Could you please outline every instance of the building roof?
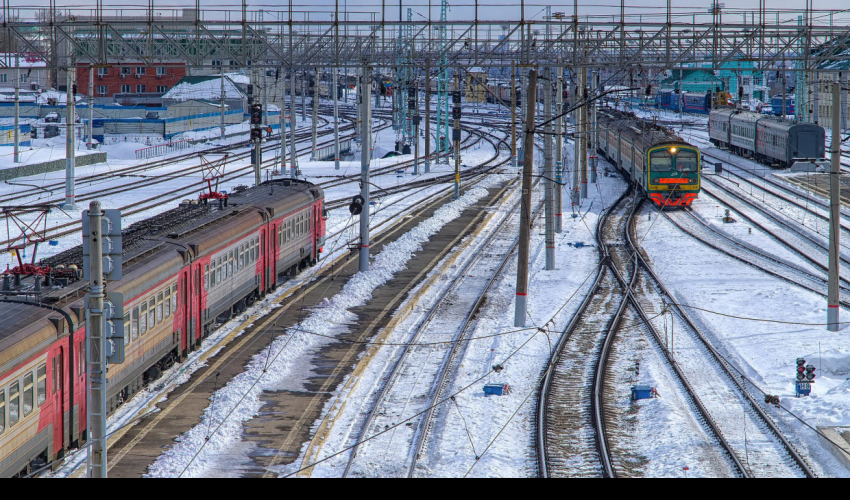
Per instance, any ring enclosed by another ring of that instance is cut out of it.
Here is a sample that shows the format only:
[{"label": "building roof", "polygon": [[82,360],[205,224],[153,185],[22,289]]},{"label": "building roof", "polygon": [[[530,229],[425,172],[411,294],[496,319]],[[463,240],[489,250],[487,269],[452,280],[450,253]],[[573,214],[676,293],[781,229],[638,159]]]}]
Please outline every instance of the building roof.
[{"label": "building roof", "polygon": [[850,57],[850,35],[845,35],[836,37],[827,43],[812,49],[813,55],[826,58],[835,57],[841,57],[841,60],[832,59],[828,59],[820,63],[816,68],[817,70],[838,71],[850,69],[850,60],[846,60]]},{"label": "building roof", "polygon": [[[719,78],[708,71],[703,69],[681,69],[681,81],[719,81]],[[672,85],[680,80],[679,70],[672,70],[672,74],[659,82],[659,85]]]},{"label": "building roof", "polygon": [[[209,75],[207,76],[185,76],[174,86],[162,96],[163,100],[170,100],[180,102],[190,100],[209,100],[213,101],[221,99],[221,77],[217,75]],[[224,76],[224,91],[226,100],[244,99],[248,96],[240,89],[236,83],[227,76]]]}]

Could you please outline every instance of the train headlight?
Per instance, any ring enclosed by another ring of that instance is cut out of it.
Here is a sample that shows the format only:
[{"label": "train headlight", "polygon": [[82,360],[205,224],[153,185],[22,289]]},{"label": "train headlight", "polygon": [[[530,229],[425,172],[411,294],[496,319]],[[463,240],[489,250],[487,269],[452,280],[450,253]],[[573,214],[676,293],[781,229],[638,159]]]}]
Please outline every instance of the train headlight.
[{"label": "train headlight", "polygon": [[671,147],[670,149],[670,153],[673,154],[675,154],[676,153],[678,149],[675,147]]}]

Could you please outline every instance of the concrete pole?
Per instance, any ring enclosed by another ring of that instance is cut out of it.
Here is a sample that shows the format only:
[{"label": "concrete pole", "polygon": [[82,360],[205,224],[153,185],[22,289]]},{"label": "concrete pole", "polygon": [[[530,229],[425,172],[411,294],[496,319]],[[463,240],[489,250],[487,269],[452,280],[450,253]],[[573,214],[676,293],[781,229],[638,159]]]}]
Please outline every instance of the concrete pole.
[{"label": "concrete pole", "polygon": [[[16,163],[20,162],[19,145],[20,140],[19,135],[20,112],[19,101],[20,97],[19,93],[20,81],[19,71],[20,57],[16,55],[15,82],[14,120],[13,139],[14,139],[13,152],[13,162]],[[90,83],[91,81],[91,74],[90,76]]]},{"label": "concrete pole", "polygon": [[575,109],[572,111],[573,125],[573,129],[574,155],[572,169],[573,178],[571,195],[571,203],[574,209],[580,204],[580,190],[581,176],[580,170],[581,160],[580,162],[581,152],[578,130],[578,126],[580,119],[580,108],[576,107],[580,101],[581,91],[580,75],[578,70],[576,70],[576,80],[573,95],[572,104]]},{"label": "concrete pole", "polygon": [[286,108],[285,95],[283,101],[281,110],[280,121],[280,157],[281,165],[280,174],[285,176],[286,172]]},{"label": "concrete pole", "polygon": [[317,132],[318,117],[320,74],[318,66],[315,71],[314,90],[312,112],[312,150],[311,161],[318,161],[317,153],[318,153],[317,149],[318,145],[317,138]]},{"label": "concrete pole", "polygon": [[847,77],[846,72],[839,72],[839,80],[842,91],[841,92],[841,114],[841,129],[845,131],[848,127],[847,121],[848,105],[848,90]]},{"label": "concrete pole", "polygon": [[[460,137],[461,133],[460,122],[460,118],[455,118],[454,121],[453,140],[454,144],[455,170],[455,175],[454,194],[453,199],[459,199],[460,195],[460,166],[461,162],[460,157]],[[459,93],[461,92],[459,71],[455,71],[455,92]],[[457,102],[457,106],[461,107],[461,104]]]},{"label": "concrete pole", "polygon": [[[594,100],[590,105],[590,176],[590,182],[596,185],[597,181],[598,144],[597,110],[596,101]],[[591,74],[592,90],[591,95],[595,97],[598,91],[598,72],[595,79]]]},{"label": "concrete pole", "polygon": [[363,74],[361,78],[359,93],[362,97],[362,109],[363,113],[362,128],[361,173],[361,195],[363,199],[363,209],[360,215],[360,239],[359,272],[369,271],[370,243],[369,227],[370,211],[370,197],[369,168],[371,152],[371,130],[370,109],[371,103],[369,90],[371,86],[369,67],[365,66],[363,70]]},{"label": "concrete pole", "polygon": [[[294,67],[291,69],[290,88],[291,114],[291,125],[296,126],[298,122],[297,119],[296,94],[296,71]],[[294,131],[294,128],[291,130]]]},{"label": "concrete pole", "polygon": [[517,154],[517,119],[516,106],[517,102],[516,87],[516,65],[512,61],[511,70],[511,164],[515,171],[518,167]]},{"label": "concrete pole", "polygon": [[[833,112],[832,119],[831,164],[830,187],[830,219],[829,244],[828,302],[827,321],[829,331],[838,331],[840,325],[839,312],[839,301],[840,297],[839,288],[839,275],[840,223],[840,168],[841,136],[840,132],[841,122],[841,113]],[[841,85],[839,81],[833,82],[832,99],[833,109],[838,110],[841,105]]]},{"label": "concrete pole", "polygon": [[[518,250],[518,265],[516,291],[515,318],[515,327],[524,328],[527,315],[529,252],[530,243],[532,180],[533,172],[534,134],[535,106],[529,105],[527,109],[523,151],[524,155],[522,185],[520,232]],[[528,101],[534,102],[536,98],[537,75],[536,70],[530,70],[528,77],[529,84],[526,96]]]},{"label": "concrete pole", "polygon": [[555,270],[555,225],[554,180],[555,172],[553,160],[553,125],[550,120],[552,119],[552,82],[551,77],[554,73],[548,68],[544,70],[549,79],[543,81],[544,103],[543,119],[546,123],[544,130],[544,185],[545,203],[544,207],[545,223],[545,237],[546,255],[545,270]]},{"label": "concrete pole", "polygon": [[[563,77],[557,76],[557,85],[555,98],[557,103],[555,107],[558,118],[555,121],[555,181],[554,192],[555,232],[560,234],[563,230],[562,212],[563,200],[562,202],[563,181],[563,117],[560,116],[563,111]],[[562,72],[562,68],[558,68],[558,72]]]},{"label": "concrete pole", "polygon": [[340,150],[339,133],[339,124],[338,101],[338,67],[333,68],[333,88],[332,90],[333,94],[334,116],[334,137],[335,153],[334,157],[335,165],[335,170],[340,170],[340,158],[341,154]]},{"label": "concrete pole", "polygon": [[66,105],[66,178],[65,201],[62,207],[65,210],[71,210],[75,209],[75,96],[72,91],[72,87],[75,75],[75,69],[72,63],[67,69],[66,86],[67,90],[66,94],[67,98]]},{"label": "concrete pole", "polygon": [[431,157],[431,115],[431,91],[430,68],[431,62],[430,58],[426,58],[425,85],[425,146],[424,173],[426,174],[430,173]]},{"label": "concrete pole", "polygon": [[87,379],[89,384],[88,423],[90,431],[90,454],[89,459],[90,469],[89,474],[91,478],[107,478],[106,415],[106,352],[104,348],[103,325],[103,304],[105,289],[103,285],[102,252],[102,214],[100,201],[92,201],[89,208],[90,246],[90,279],[88,313],[86,328],[89,359]]},{"label": "concrete pole", "polygon": [[95,73],[93,68],[90,68],[89,77],[89,109],[88,132],[88,149],[90,150],[94,149],[93,134],[93,117],[94,95],[94,79]]},{"label": "concrete pole", "polygon": [[813,115],[812,123],[819,124],[819,100],[821,89],[821,83],[818,72],[814,72],[812,75],[814,79],[811,87],[813,90],[814,99],[813,110],[812,117]]},{"label": "concrete pole", "polygon": [[254,152],[255,150],[254,161],[255,185],[258,186],[262,183],[262,134],[260,136],[254,143]]},{"label": "concrete pole", "polygon": [[307,118],[306,97],[307,88],[305,86],[307,78],[306,70],[305,70],[303,79],[301,87],[302,92],[301,93],[301,100],[302,122],[306,122]]},{"label": "concrete pole", "polygon": [[220,71],[220,139],[225,141],[226,137],[225,112],[226,112],[225,105],[225,85],[223,65]]},{"label": "concrete pole", "polygon": [[581,81],[582,103],[579,122],[580,132],[579,134],[581,147],[580,154],[581,171],[580,198],[585,200],[588,196],[587,188],[588,178],[588,167],[587,163],[588,149],[587,125],[588,115],[587,102],[588,98],[587,85],[587,68],[581,68]]}]

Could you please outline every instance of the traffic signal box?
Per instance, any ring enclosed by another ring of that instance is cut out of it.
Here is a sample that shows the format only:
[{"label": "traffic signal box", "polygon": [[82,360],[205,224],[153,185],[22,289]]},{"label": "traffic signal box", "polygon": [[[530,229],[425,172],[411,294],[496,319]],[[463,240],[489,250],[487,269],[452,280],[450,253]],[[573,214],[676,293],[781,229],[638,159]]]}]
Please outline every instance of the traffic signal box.
[{"label": "traffic signal box", "polygon": [[814,383],[816,377],[815,373],[816,369],[814,365],[806,365],[806,361],[803,357],[796,360],[796,374],[795,389],[796,397],[805,396],[809,396],[811,391],[811,384]]}]

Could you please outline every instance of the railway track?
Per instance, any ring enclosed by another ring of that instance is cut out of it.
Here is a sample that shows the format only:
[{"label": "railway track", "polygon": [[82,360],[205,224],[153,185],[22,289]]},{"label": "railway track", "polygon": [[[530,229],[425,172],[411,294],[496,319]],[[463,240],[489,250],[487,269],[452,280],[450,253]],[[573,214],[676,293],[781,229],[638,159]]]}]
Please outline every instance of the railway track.
[{"label": "railway track", "polygon": [[[812,469],[791,443],[786,439],[773,420],[749,392],[740,378],[738,371],[731,366],[679,305],[649,264],[634,235],[631,231],[626,235],[628,244],[636,258],[645,280],[639,287],[643,292],[640,301],[657,310],[665,308],[673,311],[676,335],[676,363],[690,379],[704,399],[709,410],[729,438],[730,443],[739,456],[747,456],[746,472],[755,477],[816,477]],[[741,420],[742,414],[745,418],[743,428],[757,429],[755,434],[741,435]]]},{"label": "railway track", "polygon": [[[418,323],[382,386],[357,438],[358,443],[403,419],[408,414],[423,414],[412,425],[404,426],[352,449],[343,476],[364,475],[362,471],[352,474],[352,468],[357,461],[358,452],[381,454],[380,450],[388,447],[390,442],[395,447],[408,450],[404,462],[396,462],[394,457],[390,457],[389,464],[381,468],[381,476],[414,476],[433,420],[436,403],[442,400],[458,355],[462,351],[471,326],[494,282],[504,269],[518,243],[517,237],[504,239],[505,234],[515,234],[518,223],[514,216],[519,206],[517,201],[498,222],[498,226],[481,244],[469,250],[475,254],[454,272],[455,276]],[[370,456],[367,460],[373,467],[375,459]],[[412,389],[404,384],[414,379]],[[463,318],[458,325],[457,318]],[[433,345],[442,342],[446,345]]]},{"label": "railway track", "polygon": [[[197,369],[211,362],[213,372],[205,372],[183,391],[172,398],[177,403],[171,407],[168,402],[163,410],[162,417],[174,411],[181,412],[189,401],[203,404],[200,409],[209,403],[206,395],[197,396],[198,391],[204,394],[211,389],[211,378],[221,370],[227,371],[231,377],[237,373],[242,362],[234,363],[232,359],[247,360],[245,350],[262,349],[271,327],[277,332],[279,322],[278,317],[288,314],[301,318],[299,308],[309,294],[321,293],[329,287],[336,287],[335,282],[341,269],[351,263],[353,256],[343,254],[334,260],[330,267],[315,273],[309,273],[306,278],[299,277],[290,287],[292,291],[282,297],[287,299],[283,308],[273,309],[273,318],[256,317],[248,321],[264,324],[266,328],[249,329],[233,347],[226,345],[227,338],[220,344],[208,346],[206,352],[216,352],[223,348],[224,355],[205,355],[193,361],[198,367],[181,367],[180,372]],[[392,238],[424,214],[445,202],[451,194],[452,187],[447,188],[428,194],[427,198],[381,220],[372,226],[374,233],[373,246],[383,244],[387,238]],[[115,439],[120,442],[115,458],[117,463],[131,458],[137,446],[156,428],[158,433],[162,418],[151,416],[143,420],[144,427],[140,429],[123,429]],[[174,377],[158,383],[157,391],[149,397],[141,413],[162,405],[161,395],[170,392],[183,383],[178,372]],[[465,172],[468,184],[484,178],[493,171],[489,163]],[[495,153],[488,163],[496,161],[500,155],[495,145],[503,138],[481,134],[494,145]],[[434,187],[430,186],[408,186],[411,197]],[[328,246],[334,246],[331,240],[344,238],[345,227],[329,236]],[[409,196],[402,200],[396,200],[378,207],[378,211],[385,210],[393,203],[407,201]],[[275,456],[272,460],[285,460],[288,454],[284,453]],[[335,248],[345,248],[344,239],[336,243]],[[304,417],[304,422],[307,428],[314,417]],[[358,348],[356,344],[349,347],[355,353]],[[161,446],[156,445],[156,454],[160,454]],[[210,356],[215,356],[215,362],[209,361]],[[344,362],[342,368],[350,366]],[[188,429],[181,429],[176,435]],[[356,265],[356,255],[353,259]]]},{"label": "railway track", "polygon": [[691,409],[705,429],[707,436],[716,442],[734,465],[732,469],[746,478],[747,472],[691,386],[664,348],[659,334],[634,294],[639,274],[626,235],[633,222],[634,206],[625,194],[600,219],[597,231],[597,243],[601,253],[601,259],[594,284],[561,336],[544,374],[537,403],[536,442],[540,477],[626,477],[640,472],[633,470],[633,459],[614,437],[621,420],[617,410],[606,404],[605,397],[614,392],[609,361],[622,332],[624,318],[628,313],[640,317],[674,372]]}]

